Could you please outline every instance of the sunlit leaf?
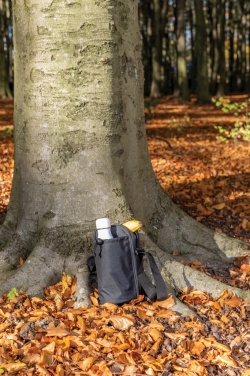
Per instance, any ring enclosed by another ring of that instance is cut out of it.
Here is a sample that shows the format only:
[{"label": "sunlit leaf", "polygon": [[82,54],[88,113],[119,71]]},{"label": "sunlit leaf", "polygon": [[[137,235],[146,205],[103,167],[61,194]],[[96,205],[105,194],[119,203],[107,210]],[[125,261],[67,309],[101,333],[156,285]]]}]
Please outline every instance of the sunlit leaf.
[{"label": "sunlit leaf", "polygon": [[135,322],[133,318],[132,317],[130,318],[123,316],[113,315],[106,320],[107,323],[111,323],[114,327],[114,328],[119,330],[126,331],[132,326],[133,326]]},{"label": "sunlit leaf", "polygon": [[19,295],[16,289],[17,288],[12,288],[10,292],[9,292],[7,296],[9,300],[12,300]]},{"label": "sunlit leaf", "polygon": [[16,372],[21,370],[27,368],[27,365],[25,363],[21,362],[11,362],[7,363],[2,363],[1,365],[1,369],[7,370],[9,372]]},{"label": "sunlit leaf", "polygon": [[91,356],[81,361],[77,362],[77,364],[80,368],[81,370],[85,372],[89,370],[93,364],[96,359],[96,357]]}]

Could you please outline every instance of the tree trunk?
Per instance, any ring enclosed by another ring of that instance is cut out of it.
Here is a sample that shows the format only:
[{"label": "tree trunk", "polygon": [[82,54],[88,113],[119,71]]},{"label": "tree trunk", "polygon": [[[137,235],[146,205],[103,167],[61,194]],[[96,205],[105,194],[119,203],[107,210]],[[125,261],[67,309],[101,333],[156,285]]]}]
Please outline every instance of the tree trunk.
[{"label": "tree trunk", "polygon": [[195,47],[196,53],[195,52],[196,60],[196,83],[197,103],[210,103],[209,84],[208,78],[207,55],[207,45],[206,28],[203,10],[203,3],[199,0],[195,0],[194,3],[195,7],[196,21]]},{"label": "tree trunk", "polygon": [[9,76],[8,72],[9,70],[8,61],[8,55],[9,51],[8,49],[9,29],[9,25],[10,15],[9,4],[5,0],[0,2],[0,97],[11,97],[11,92],[9,84]]},{"label": "tree trunk", "polygon": [[[144,247],[155,253],[159,266],[172,294],[176,293],[185,284],[198,288],[208,286],[211,293],[224,288],[224,284],[209,284],[210,278],[178,263],[178,258],[170,255],[177,251],[182,259],[208,259],[228,261],[239,255],[249,253],[249,245],[210,230],[188,216],[175,206],[160,186],[153,173],[148,152],[144,120],[143,91],[143,76],[141,60],[141,39],[139,33],[136,1],[90,0],[84,2],[64,1],[27,2],[25,7],[17,0],[14,4],[15,36],[15,170],[10,205],[6,220],[0,231],[2,250],[0,254],[1,282],[0,294],[14,287],[21,288],[31,295],[42,294],[44,287],[59,280],[63,271],[77,276],[76,298],[78,305],[87,303],[89,290],[86,260],[90,254],[96,218],[106,216],[114,223],[120,223],[133,217],[143,221],[142,240]],[[181,312],[188,312],[177,299],[175,309]],[[249,293],[235,289],[237,293],[249,299]],[[24,264],[16,270],[21,255],[25,260]]]},{"label": "tree trunk", "polygon": [[188,76],[189,86],[191,93],[195,93],[196,91],[196,83],[197,85],[196,79],[196,75],[197,69],[196,65],[197,63],[196,59],[195,46],[195,24],[196,18],[194,8],[192,1],[189,2],[188,13],[188,19],[190,26],[190,71]]},{"label": "tree trunk", "polygon": [[235,49],[234,45],[235,31],[235,17],[233,9],[234,5],[234,0],[229,0],[228,6],[229,10],[228,9],[229,15],[229,84],[230,92],[233,92],[235,88],[235,66],[234,62]]},{"label": "tree trunk", "polygon": [[189,99],[188,80],[187,76],[186,55],[185,29],[185,12],[186,0],[178,0],[176,3],[176,16],[177,20],[176,25],[177,50],[177,65],[178,83],[179,97],[187,102]]},{"label": "tree trunk", "polygon": [[237,77],[238,79],[238,89],[241,91],[245,91],[245,90],[247,86],[246,81],[247,77],[246,70],[246,44],[247,22],[247,5],[245,1],[246,0],[239,0],[239,21],[238,46],[237,59],[239,60],[237,65],[238,67]]},{"label": "tree trunk", "polygon": [[216,94],[218,81],[219,58],[219,43],[217,26],[218,20],[217,5],[218,7],[218,0],[209,0],[209,7],[210,29],[210,46],[211,76],[211,90],[210,90],[213,95]]},{"label": "tree trunk", "polygon": [[223,96],[225,93],[226,76],[225,53],[225,0],[218,0],[218,22],[217,26],[218,44],[218,55],[219,59],[218,68],[218,74],[219,80],[218,84],[217,93],[215,93],[219,96]]},{"label": "tree trunk", "polygon": [[162,24],[166,20],[163,20],[161,16],[162,0],[153,0],[151,9],[152,13],[152,42],[151,46],[152,52],[152,78],[150,94],[150,98],[159,98],[162,94],[162,62],[163,37],[163,32],[164,28]]},{"label": "tree trunk", "polygon": [[144,70],[144,92],[145,96],[150,96],[150,91],[152,79],[152,50],[151,46],[152,44],[152,17],[150,7],[150,0],[139,1],[139,16],[140,30],[142,35],[143,45],[142,54],[142,58]]}]

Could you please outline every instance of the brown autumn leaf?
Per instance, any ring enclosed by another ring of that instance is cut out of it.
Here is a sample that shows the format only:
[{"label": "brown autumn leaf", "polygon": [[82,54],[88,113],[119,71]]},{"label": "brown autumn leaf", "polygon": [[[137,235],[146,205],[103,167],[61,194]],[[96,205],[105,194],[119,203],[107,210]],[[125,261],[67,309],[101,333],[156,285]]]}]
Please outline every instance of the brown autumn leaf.
[{"label": "brown autumn leaf", "polygon": [[160,332],[158,331],[160,330],[158,330],[154,328],[154,329],[149,330],[149,334],[151,338],[155,341],[159,340],[157,339],[162,339],[162,336]]},{"label": "brown autumn leaf", "polygon": [[189,344],[189,348],[192,355],[200,356],[200,355],[203,351],[205,349],[205,345],[200,341],[191,341]]},{"label": "brown autumn leaf", "polygon": [[106,320],[107,325],[109,323],[111,323],[114,327],[114,328],[119,330],[126,331],[132,326],[135,324],[135,320],[133,317],[133,316],[128,317],[124,316],[115,315],[111,316]]},{"label": "brown autumn leaf", "polygon": [[69,335],[69,333],[65,328],[61,327],[57,326],[59,327],[50,327],[46,329],[46,336],[49,337],[53,337],[55,336],[61,338]]},{"label": "brown autumn leaf", "polygon": [[240,266],[240,270],[246,272],[250,272],[250,264],[243,264]]},{"label": "brown autumn leaf", "polygon": [[225,208],[226,204],[223,202],[224,203],[217,204],[212,206],[212,208],[216,209],[217,210],[223,210],[221,209]]},{"label": "brown autumn leaf", "polygon": [[249,230],[250,228],[250,222],[246,219],[245,218],[242,222],[242,228],[245,230]]},{"label": "brown autumn leaf", "polygon": [[225,302],[228,306],[233,307],[237,307],[241,305],[243,301],[242,299],[237,297],[238,296],[232,296],[232,298],[228,299],[225,300]]},{"label": "brown autumn leaf", "polygon": [[222,364],[233,367],[237,367],[238,364],[237,363],[231,356],[224,354],[220,355],[219,355],[213,360],[218,364]]},{"label": "brown autumn leaf", "polygon": [[173,307],[175,304],[173,297],[170,295],[167,299],[163,300],[160,300],[153,303],[153,306],[156,307],[160,307],[168,309],[169,308]]},{"label": "brown autumn leaf", "polygon": [[77,364],[81,370],[85,372],[89,371],[93,364],[96,359],[96,357],[92,356],[91,356],[81,361],[78,361]]},{"label": "brown autumn leaf", "polygon": [[28,367],[27,366],[25,363],[17,361],[18,362],[12,362],[2,363],[0,364],[0,368],[1,368],[7,371],[8,372],[16,372],[24,369]]}]

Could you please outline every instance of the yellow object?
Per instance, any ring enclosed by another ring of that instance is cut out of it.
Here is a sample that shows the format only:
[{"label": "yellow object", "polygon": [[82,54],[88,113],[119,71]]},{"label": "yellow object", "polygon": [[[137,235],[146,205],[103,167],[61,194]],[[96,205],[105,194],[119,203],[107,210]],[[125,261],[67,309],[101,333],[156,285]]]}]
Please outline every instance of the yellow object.
[{"label": "yellow object", "polygon": [[131,220],[129,221],[128,221],[124,223],[123,222],[123,226],[127,227],[130,231],[134,232],[140,228],[142,227],[142,223],[140,221],[136,220]]}]

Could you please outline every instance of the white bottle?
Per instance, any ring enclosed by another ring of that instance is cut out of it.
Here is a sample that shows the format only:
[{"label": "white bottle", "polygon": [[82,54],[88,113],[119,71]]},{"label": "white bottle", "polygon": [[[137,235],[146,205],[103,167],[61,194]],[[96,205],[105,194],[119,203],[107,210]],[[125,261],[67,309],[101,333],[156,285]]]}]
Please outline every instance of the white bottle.
[{"label": "white bottle", "polygon": [[113,237],[111,231],[111,227],[110,220],[107,218],[100,218],[96,220],[97,238],[100,239],[104,239],[102,240],[108,239],[112,239]]}]

